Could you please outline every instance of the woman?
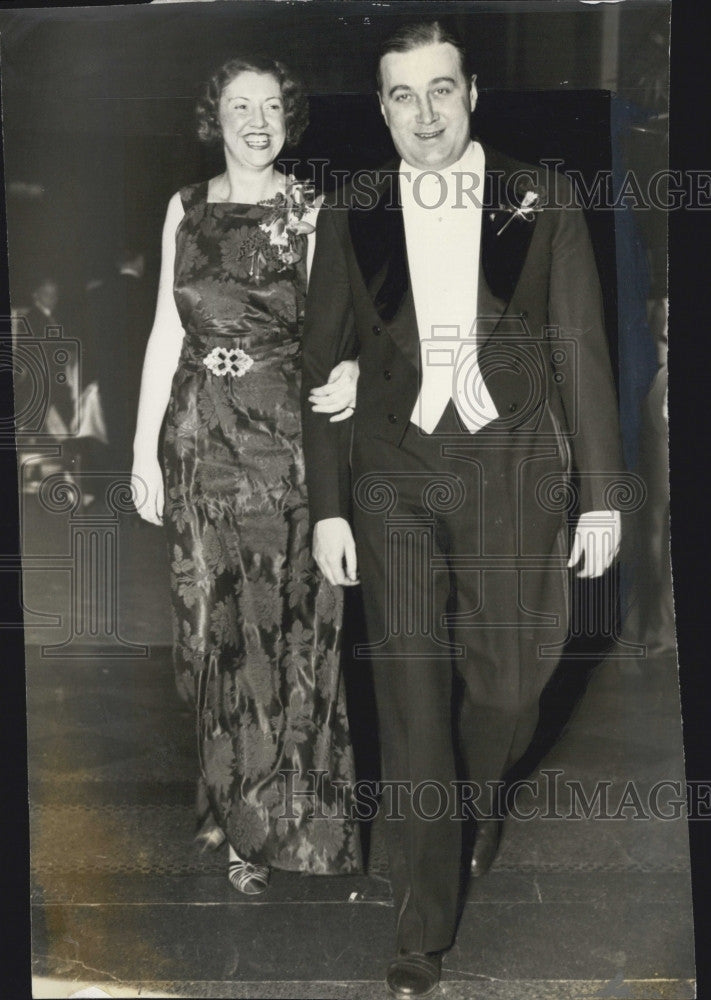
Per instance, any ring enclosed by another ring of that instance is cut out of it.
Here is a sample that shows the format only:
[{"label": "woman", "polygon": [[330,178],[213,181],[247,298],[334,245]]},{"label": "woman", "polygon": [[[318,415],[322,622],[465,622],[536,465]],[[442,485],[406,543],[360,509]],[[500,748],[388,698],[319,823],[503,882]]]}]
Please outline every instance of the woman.
[{"label": "woman", "polygon": [[[210,80],[198,108],[198,134],[202,141],[223,141],[226,169],[221,175],[179,191],[169,202],[163,236],[163,257],[155,321],[147,347],[135,437],[133,474],[147,495],[139,510],[146,520],[166,525],[171,557],[176,663],[179,690],[195,704],[201,777],[198,797],[199,839],[213,847],[229,841],[229,881],[243,893],[256,894],[266,889],[270,867],[317,873],[357,871],[361,865],[357,832],[332,781],[352,783],[352,755],[339,668],[341,594],[321,579],[310,557],[299,412],[300,322],[306,286],[307,236],[314,224],[307,190],[274,166],[285,142],[297,143],[309,119],[306,99],[281,62],[238,58],[225,64]],[[346,361],[333,371],[316,404],[337,419],[350,415],[357,367]],[[165,491],[158,456],[159,432],[167,408],[164,445]]]}]

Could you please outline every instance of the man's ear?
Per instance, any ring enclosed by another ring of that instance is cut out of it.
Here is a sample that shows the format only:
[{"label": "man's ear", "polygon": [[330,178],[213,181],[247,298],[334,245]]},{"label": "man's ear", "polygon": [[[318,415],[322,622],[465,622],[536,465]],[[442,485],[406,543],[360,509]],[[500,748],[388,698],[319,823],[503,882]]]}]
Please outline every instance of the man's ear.
[{"label": "man's ear", "polygon": [[380,92],[378,92],[378,100],[381,114],[387,123],[387,117],[385,108],[382,99]]},{"label": "man's ear", "polygon": [[470,86],[470,100],[472,113],[474,111],[477,103],[478,93],[476,85],[477,74],[473,74],[471,77]]}]

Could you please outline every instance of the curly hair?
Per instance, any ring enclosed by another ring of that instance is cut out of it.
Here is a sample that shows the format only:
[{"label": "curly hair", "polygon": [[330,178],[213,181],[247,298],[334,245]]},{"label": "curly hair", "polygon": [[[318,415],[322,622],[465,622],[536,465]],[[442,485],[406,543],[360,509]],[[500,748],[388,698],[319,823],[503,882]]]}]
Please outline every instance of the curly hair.
[{"label": "curly hair", "polygon": [[215,71],[205,84],[196,106],[197,134],[199,140],[209,145],[222,141],[222,132],[218,118],[219,103],[223,91],[239,73],[249,71],[273,76],[279,83],[285,112],[286,146],[296,146],[309,122],[308,101],[301,82],[284,63],[267,57],[257,56],[253,57],[237,57],[227,61]]}]

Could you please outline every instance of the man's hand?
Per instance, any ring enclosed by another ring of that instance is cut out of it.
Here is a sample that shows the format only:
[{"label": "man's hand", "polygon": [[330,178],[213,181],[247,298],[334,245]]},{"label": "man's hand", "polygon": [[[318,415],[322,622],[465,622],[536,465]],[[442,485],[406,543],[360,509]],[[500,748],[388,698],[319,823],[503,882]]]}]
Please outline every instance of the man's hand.
[{"label": "man's hand", "polygon": [[581,515],[576,526],[570,558],[567,565],[572,568],[579,564],[582,558],[582,567],[576,575],[580,578],[593,578],[601,576],[612,564],[620,549],[621,537],[621,521],[619,511],[592,511]]},{"label": "man's hand", "polygon": [[316,523],[313,532],[313,555],[320,569],[328,581],[333,585],[353,586],[359,583],[357,576],[357,561],[355,544],[349,522],[342,518],[336,517],[321,520]]},{"label": "man's hand", "polygon": [[356,359],[343,361],[333,368],[325,385],[313,389],[309,397],[313,412],[321,413],[333,413],[330,422],[338,422],[353,416],[356,397],[356,389],[359,376],[359,363]]}]

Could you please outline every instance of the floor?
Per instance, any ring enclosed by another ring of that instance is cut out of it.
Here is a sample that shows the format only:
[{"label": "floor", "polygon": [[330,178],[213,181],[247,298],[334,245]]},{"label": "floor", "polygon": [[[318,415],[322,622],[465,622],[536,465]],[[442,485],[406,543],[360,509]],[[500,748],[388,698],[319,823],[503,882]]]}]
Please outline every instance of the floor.
[{"label": "floor", "polygon": [[[386,997],[382,976],[391,952],[394,919],[379,821],[371,829],[368,874],[348,877],[309,877],[277,872],[267,894],[254,900],[242,899],[225,881],[225,852],[199,853],[192,840],[195,762],[192,720],[174,692],[168,640],[167,562],[160,530],[117,517],[116,523],[39,509],[36,498],[26,497],[25,537],[38,555],[25,576],[30,785],[32,843],[34,996],[67,997],[84,986],[100,987],[109,996],[368,999]],[[687,825],[673,816],[673,786],[663,787],[653,816],[655,785],[684,780],[676,660],[669,651],[643,658],[625,657],[620,647],[593,670],[587,661],[569,662],[547,693],[547,728],[538,740],[539,758],[518,798],[520,813],[538,811],[534,819],[508,819],[501,850],[490,875],[469,885],[456,945],[445,957],[440,995],[448,999],[533,1000],[580,998],[682,999],[694,996],[694,963]],[[107,606],[116,598],[119,618],[87,625],[77,614],[82,595],[74,587],[78,537],[90,534],[117,540],[105,585]],[[571,797],[578,781],[589,802],[598,781],[606,782],[607,818],[585,817],[584,803]],[[355,723],[358,751],[367,758],[367,723]],[[555,733],[587,681],[587,687],[556,743]]]}]

